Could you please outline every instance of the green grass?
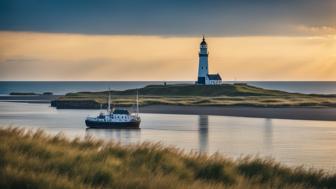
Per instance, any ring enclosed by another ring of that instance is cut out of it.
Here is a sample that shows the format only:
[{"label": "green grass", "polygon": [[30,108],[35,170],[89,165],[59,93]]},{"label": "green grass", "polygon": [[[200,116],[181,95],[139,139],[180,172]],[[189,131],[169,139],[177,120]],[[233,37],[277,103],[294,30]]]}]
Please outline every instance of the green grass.
[{"label": "green grass", "polygon": [[107,143],[90,138],[69,140],[61,135],[53,136],[47,136],[41,131],[33,132],[17,129],[1,128],[0,133],[0,188],[4,189],[9,188],[77,188],[178,188],[280,188],[336,188],[336,174],[327,174],[321,170],[306,170],[302,168],[289,168],[271,160],[254,158],[244,158],[237,160],[228,159],[217,154],[210,157],[205,155],[194,153],[185,153],[178,149],[162,147],[161,145],[145,143],[141,144],[124,146],[114,143]]}]

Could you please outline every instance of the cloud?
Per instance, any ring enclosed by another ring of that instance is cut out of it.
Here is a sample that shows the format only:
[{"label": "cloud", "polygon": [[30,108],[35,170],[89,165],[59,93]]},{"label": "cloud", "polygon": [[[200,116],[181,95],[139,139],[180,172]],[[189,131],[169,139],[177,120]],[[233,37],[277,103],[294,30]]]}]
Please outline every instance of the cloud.
[{"label": "cloud", "polygon": [[298,26],[298,30],[302,31],[303,32],[308,34],[323,35],[336,35],[336,26]]},{"label": "cloud", "polygon": [[213,0],[209,1],[199,0],[172,0],[168,1],[152,0],[99,0],[95,1],[89,0],[24,0],[2,0],[0,3],[0,30],[7,31],[23,31],[61,33],[102,34],[125,35],[146,35],[150,36],[154,35],[167,36],[198,36],[204,32],[209,36],[275,36],[301,35],[305,33],[292,26],[305,25],[329,25],[336,22],[336,4],[334,0],[325,0],[321,1],[311,0],[284,0],[280,1],[258,0]]}]

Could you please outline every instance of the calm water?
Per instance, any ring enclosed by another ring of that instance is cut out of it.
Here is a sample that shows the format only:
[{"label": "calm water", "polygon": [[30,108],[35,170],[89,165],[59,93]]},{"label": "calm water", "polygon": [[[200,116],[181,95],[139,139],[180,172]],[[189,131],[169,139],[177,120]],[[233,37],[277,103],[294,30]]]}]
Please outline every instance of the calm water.
[{"label": "calm water", "polygon": [[334,172],[336,168],[336,122],[268,119],[219,116],[193,115],[174,115],[152,114],[141,114],[142,121],[140,130],[85,130],[84,118],[88,115],[98,114],[97,110],[57,110],[51,107],[47,104],[34,104],[22,103],[0,102],[0,127],[14,126],[34,129],[39,128],[45,129],[48,133],[55,134],[61,132],[70,137],[82,137],[89,135],[106,140],[112,140],[120,142],[123,144],[136,143],[145,141],[156,142],[181,148],[187,151],[194,150],[204,152],[210,154],[217,152],[221,153],[230,157],[237,158],[243,155],[258,155],[262,157],[269,156],[288,165],[299,165],[303,164],[307,167],[323,168]]},{"label": "calm water", "polygon": [[[0,81],[0,95],[4,95],[13,92],[36,92],[34,93],[52,92],[55,94],[63,94],[71,92],[88,91],[98,91],[107,90],[109,87],[113,90],[124,90],[126,89],[143,87],[150,84],[163,84],[164,81],[104,81],[93,82],[95,81],[75,82],[71,81],[67,82],[36,82],[8,81]],[[268,81],[264,82],[258,81],[247,81],[248,84],[260,87],[271,89],[281,90],[291,92],[309,93],[332,94],[336,94],[336,82],[274,82]],[[191,84],[194,81],[169,81],[166,83],[172,84],[183,83],[187,83]],[[235,83],[233,82],[224,82],[227,83]]]}]

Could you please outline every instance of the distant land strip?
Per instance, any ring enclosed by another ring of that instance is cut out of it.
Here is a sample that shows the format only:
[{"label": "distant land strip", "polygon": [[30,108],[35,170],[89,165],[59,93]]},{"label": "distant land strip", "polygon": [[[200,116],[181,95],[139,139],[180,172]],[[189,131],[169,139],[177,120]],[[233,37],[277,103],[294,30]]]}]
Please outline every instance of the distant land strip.
[{"label": "distant land strip", "polygon": [[63,95],[7,95],[5,96],[0,96],[0,103],[1,101],[10,102],[36,102],[45,103],[49,103],[52,101],[57,99]]},{"label": "distant land strip", "polygon": [[266,118],[313,120],[336,121],[336,95],[331,95],[309,94],[291,93],[275,90],[269,90],[248,85],[243,83],[237,84],[226,84],[214,86],[194,85],[187,84],[171,85],[151,85],[138,89],[130,89],[122,91],[80,92],[67,94],[62,96],[52,95],[42,95],[0,96],[0,101],[25,102],[35,102],[50,103],[52,107],[59,109],[105,109],[107,106],[107,97],[109,93],[112,95],[112,107],[122,107],[133,110],[135,102],[135,96],[138,90],[140,97],[140,113],[147,113],[176,114],[204,115],[233,116]]}]

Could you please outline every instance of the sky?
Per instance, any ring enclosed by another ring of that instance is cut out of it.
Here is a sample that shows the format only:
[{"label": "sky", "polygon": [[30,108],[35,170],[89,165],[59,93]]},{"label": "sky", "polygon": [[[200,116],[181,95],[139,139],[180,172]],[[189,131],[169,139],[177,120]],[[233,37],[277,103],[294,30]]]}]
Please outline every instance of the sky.
[{"label": "sky", "polygon": [[294,80],[336,80],[336,0],[284,0],[280,1],[266,0],[228,0],[183,0],[79,0],[0,0],[0,80],[155,80],[193,80],[197,78],[198,50],[202,34],[205,34],[209,49],[209,68],[211,73],[220,73],[224,80],[279,80],[283,81]]}]

